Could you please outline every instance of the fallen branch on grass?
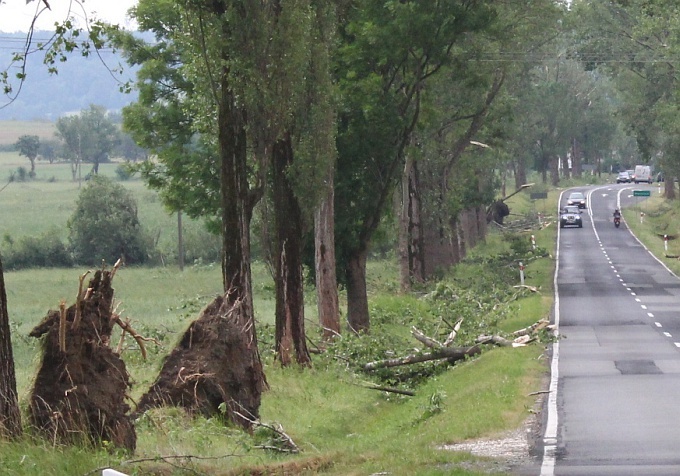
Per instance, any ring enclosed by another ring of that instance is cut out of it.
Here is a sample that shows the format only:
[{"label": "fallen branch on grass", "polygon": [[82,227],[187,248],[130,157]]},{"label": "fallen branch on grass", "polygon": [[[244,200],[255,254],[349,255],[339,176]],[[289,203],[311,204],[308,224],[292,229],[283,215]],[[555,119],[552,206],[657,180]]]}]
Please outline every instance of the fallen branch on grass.
[{"label": "fallen branch on grass", "polygon": [[250,422],[254,426],[262,427],[268,429],[277,435],[281,440],[282,446],[263,445],[255,446],[255,448],[262,449],[276,450],[276,451],[284,453],[291,453],[296,454],[300,452],[299,448],[295,443],[290,436],[285,433],[278,424],[278,428],[260,421],[256,419],[252,419],[236,411],[233,411],[236,415],[245,420]]},{"label": "fallen branch on grass", "polygon": [[539,292],[537,287],[533,286],[525,285],[515,285],[514,288],[528,289],[529,290],[532,292],[537,293]]},{"label": "fallen branch on grass", "polygon": [[370,384],[368,385],[360,385],[364,388],[392,393],[409,396],[415,396],[415,392],[411,391],[394,388],[381,386],[377,385]]},{"label": "fallen branch on grass", "polygon": [[434,360],[445,359],[452,363],[481,353],[482,348],[478,344],[470,347],[441,347],[431,352],[426,353],[412,354],[404,357],[371,362],[364,365],[363,370],[375,370],[381,368],[386,368],[412,364]]},{"label": "fallen branch on grass", "polygon": [[534,333],[538,331],[546,328],[550,329],[552,327],[547,319],[541,319],[535,323],[530,326],[523,328],[513,332],[513,335],[517,336],[521,336]]}]

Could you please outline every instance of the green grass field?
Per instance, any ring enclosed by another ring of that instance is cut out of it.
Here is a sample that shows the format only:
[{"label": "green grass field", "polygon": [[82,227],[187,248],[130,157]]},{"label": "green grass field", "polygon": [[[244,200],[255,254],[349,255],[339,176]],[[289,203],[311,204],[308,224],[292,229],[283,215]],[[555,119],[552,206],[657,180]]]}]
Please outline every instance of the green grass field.
[{"label": "green grass field", "polygon": [[[540,390],[546,369],[540,357],[545,348],[540,344],[518,349],[491,349],[476,359],[456,365],[419,385],[413,398],[365,388],[371,377],[356,370],[361,358],[331,360],[315,354],[312,369],[282,368],[273,361],[274,285],[264,263],[253,263],[253,290],[260,348],[270,389],[262,396],[261,421],[281,427],[303,450],[296,456],[253,448],[264,437],[259,431],[251,436],[223,425],[216,419],[193,418],[176,409],[151,410],[136,423],[138,443],[135,455],[84,448],[53,447],[50,442],[28,435],[17,442],[0,442],[0,474],[23,475],[52,474],[57,475],[94,474],[107,465],[129,474],[145,475],[198,474],[311,474],[350,475],[385,473],[396,475],[464,475],[485,474],[496,465],[468,454],[437,449],[442,445],[485,436],[493,436],[520,426],[533,412],[537,399],[529,392]],[[164,356],[172,349],[180,334],[222,288],[220,266],[207,263],[188,266],[181,274],[175,267],[124,267],[115,275],[114,286],[121,315],[131,319],[133,327],[145,336],[156,338],[161,345],[148,344],[149,359],[144,361],[134,341],[128,341],[122,354],[134,383],[129,397],[138,399],[154,379]],[[71,305],[78,289],[78,278],[86,268],[10,271],[5,274],[19,392],[23,411],[40,357],[40,343],[26,335],[62,298]],[[72,180],[68,164],[38,164],[36,181],[9,184],[0,194],[0,233],[15,238],[57,228],[66,236],[65,223],[72,212],[79,188]],[[367,279],[372,313],[408,339],[410,326],[399,324],[403,318],[419,319],[420,313],[435,313],[419,295],[398,295],[398,268],[394,261],[369,262]],[[503,313],[499,327],[508,332],[531,324],[549,315],[552,298],[552,258],[539,258],[527,263],[527,284],[539,287],[539,293],[520,293]],[[171,246],[176,237],[176,218],[164,211],[155,192],[147,190],[140,180],[121,182],[137,199],[142,225],[158,233]],[[484,244],[473,250],[472,255],[488,256],[510,249],[502,234],[493,230]],[[307,334],[316,347],[318,343],[314,292],[307,289]],[[8,153],[0,154],[0,179],[28,161],[24,158]],[[537,205],[522,194],[512,198],[511,209],[518,214],[536,212]],[[535,232],[538,245],[552,251],[556,232],[553,224]],[[470,279],[483,274],[476,266],[459,272]],[[115,164],[104,164],[101,173],[114,176]],[[377,326],[375,335],[364,338],[370,352],[371,339],[382,339]],[[202,224],[186,220],[184,226],[200,228]],[[343,333],[341,345],[353,339]],[[552,191],[548,202],[555,203]]]}]

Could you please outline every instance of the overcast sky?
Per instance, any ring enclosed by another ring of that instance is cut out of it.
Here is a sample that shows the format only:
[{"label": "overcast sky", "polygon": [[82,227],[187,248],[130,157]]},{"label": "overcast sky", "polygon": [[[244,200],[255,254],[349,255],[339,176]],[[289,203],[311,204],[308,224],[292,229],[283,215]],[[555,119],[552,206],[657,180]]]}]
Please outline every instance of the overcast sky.
[{"label": "overcast sky", "polygon": [[[36,13],[41,12],[36,23],[36,30],[54,30],[54,22],[60,22],[71,16],[82,21],[85,15],[90,19],[95,18],[105,20],[111,23],[116,23],[129,29],[136,28],[126,17],[126,11],[136,4],[136,0],[84,0],[81,5],[74,0],[47,0],[52,10],[45,9],[44,0],[33,0],[28,3],[24,0],[0,0],[0,31],[9,33],[28,30]],[[69,16],[69,7],[71,12]]]}]

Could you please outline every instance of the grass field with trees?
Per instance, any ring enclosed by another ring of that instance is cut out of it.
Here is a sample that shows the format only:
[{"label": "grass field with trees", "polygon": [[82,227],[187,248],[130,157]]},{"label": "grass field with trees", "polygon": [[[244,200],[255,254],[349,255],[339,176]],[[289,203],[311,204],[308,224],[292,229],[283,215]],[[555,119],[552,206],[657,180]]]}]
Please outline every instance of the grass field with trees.
[{"label": "grass field with trees", "polygon": [[[448,323],[466,317],[457,339],[463,345],[472,344],[478,332],[509,333],[550,315],[552,262],[549,256],[530,258],[527,234],[491,234],[486,244],[479,246],[466,262],[434,288],[423,287],[414,294],[400,295],[398,268],[394,259],[370,260],[367,279],[374,324],[370,336],[358,337],[348,334],[313,359],[313,367],[304,372],[274,363],[274,283],[264,263],[253,262],[253,289],[260,346],[270,389],[263,394],[261,421],[280,429],[298,445],[300,452],[286,455],[256,447],[280,445],[280,435],[262,426],[250,436],[214,420],[188,416],[175,408],[149,411],[136,422],[139,441],[135,455],[83,448],[54,447],[28,433],[20,442],[0,443],[0,465],[16,474],[83,474],[108,465],[130,474],[228,474],[257,471],[303,474],[361,474],[386,471],[396,474],[476,474],[486,472],[489,463],[467,454],[436,449],[441,445],[484,436],[495,436],[521,425],[535,412],[538,398],[526,390],[540,390],[546,369],[540,359],[545,342],[518,349],[489,347],[481,356],[453,367],[428,362],[393,371],[364,372],[360,366],[394,353],[407,354],[418,344],[409,334],[411,325],[441,339]],[[180,273],[170,258],[165,266],[123,267],[116,276],[114,286],[123,316],[129,317],[138,333],[157,340],[160,345],[147,343],[148,360],[143,360],[133,340],[127,340],[122,354],[135,384],[129,394],[134,401],[151,383],[162,360],[188,324],[222,288],[220,264],[198,260]],[[20,397],[23,409],[35,375],[41,343],[26,335],[62,298],[71,303],[77,291],[78,277],[86,268],[6,270],[5,275]],[[65,240],[65,224],[74,209],[80,186],[72,181],[67,164],[37,163],[36,180],[10,183],[0,194],[3,205],[3,234],[16,240],[50,231]],[[176,218],[168,214],[152,192],[135,179],[120,182],[137,200],[141,225],[159,237],[159,247],[167,246],[170,257],[176,238]],[[320,347],[320,330],[315,323],[315,295],[310,292],[305,297],[311,348]],[[518,280],[514,248],[528,262],[526,283],[540,288],[539,294],[513,289]],[[0,177],[4,177],[28,160],[5,152],[0,158]],[[533,215],[535,208],[523,193],[512,200],[513,211]],[[552,249],[555,229],[535,230],[539,246]],[[408,389],[416,394],[410,397],[368,388],[378,385]],[[204,240],[201,223],[188,221],[184,224]],[[115,164],[103,164],[100,173],[115,177]]]}]

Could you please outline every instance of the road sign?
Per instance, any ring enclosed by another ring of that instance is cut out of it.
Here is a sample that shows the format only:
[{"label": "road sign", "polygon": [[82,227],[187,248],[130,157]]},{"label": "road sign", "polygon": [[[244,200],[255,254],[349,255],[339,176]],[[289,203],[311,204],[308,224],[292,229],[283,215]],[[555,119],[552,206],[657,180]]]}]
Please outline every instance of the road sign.
[{"label": "road sign", "polygon": [[633,192],[633,196],[636,197],[649,197],[650,195],[650,191],[648,190],[634,190]]},{"label": "road sign", "polygon": [[530,193],[530,198],[531,200],[542,199],[547,199],[547,192],[533,192],[535,193]]}]

